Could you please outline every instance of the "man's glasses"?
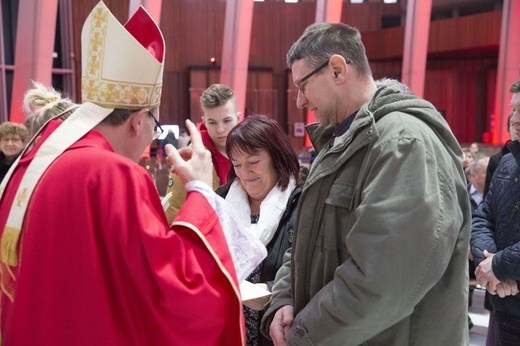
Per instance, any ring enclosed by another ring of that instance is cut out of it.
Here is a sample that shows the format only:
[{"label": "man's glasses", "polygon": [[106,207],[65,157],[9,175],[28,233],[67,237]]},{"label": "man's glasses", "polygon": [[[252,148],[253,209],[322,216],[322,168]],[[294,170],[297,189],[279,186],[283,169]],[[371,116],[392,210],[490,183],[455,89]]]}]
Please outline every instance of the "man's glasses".
[{"label": "man's glasses", "polygon": [[[329,61],[326,61],[326,62],[319,66],[308,74],[299,80],[295,83],[299,89],[303,94],[305,94],[305,90],[303,86],[303,82],[304,83],[311,77],[315,74],[317,73],[329,64]],[[348,64],[352,63],[352,61],[347,59],[346,58],[346,63]]]},{"label": "man's glasses", "polygon": [[152,113],[149,110],[148,114],[152,117],[154,121],[156,126],[155,127],[153,136],[153,140],[157,139],[164,131],[161,125]]}]

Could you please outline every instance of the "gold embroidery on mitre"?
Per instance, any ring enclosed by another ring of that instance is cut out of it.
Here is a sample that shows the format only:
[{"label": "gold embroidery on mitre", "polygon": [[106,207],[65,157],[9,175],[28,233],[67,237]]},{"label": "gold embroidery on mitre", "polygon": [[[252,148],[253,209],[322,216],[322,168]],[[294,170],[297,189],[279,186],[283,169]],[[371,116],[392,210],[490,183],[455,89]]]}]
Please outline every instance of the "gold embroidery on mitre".
[{"label": "gold embroidery on mitre", "polygon": [[81,82],[82,86],[83,102],[90,101],[103,107],[114,108],[137,109],[144,107],[157,107],[160,103],[162,84],[151,84],[124,82],[103,79],[101,74],[103,70],[103,53],[104,55],[107,36],[106,32],[109,18],[109,12],[104,8],[97,8],[92,17],[89,36],[88,49],[86,61],[87,63]]},{"label": "gold embroidery on mitre", "polygon": [[27,198],[28,198],[28,193],[27,188],[24,187],[16,197],[16,205],[19,207],[23,206],[22,205],[22,203],[25,203]]},{"label": "gold embroidery on mitre", "polygon": [[151,104],[155,106],[160,104],[160,100],[162,92],[162,84],[158,84],[152,92],[151,103]]}]

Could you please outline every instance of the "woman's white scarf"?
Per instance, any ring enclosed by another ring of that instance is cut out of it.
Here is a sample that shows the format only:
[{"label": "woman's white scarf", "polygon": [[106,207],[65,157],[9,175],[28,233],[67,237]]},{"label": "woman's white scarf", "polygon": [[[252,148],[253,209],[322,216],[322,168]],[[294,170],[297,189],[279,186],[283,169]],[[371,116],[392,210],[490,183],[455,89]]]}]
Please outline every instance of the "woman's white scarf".
[{"label": "woman's white scarf", "polygon": [[283,192],[277,185],[271,190],[261,203],[260,208],[260,216],[257,224],[251,224],[251,211],[247,194],[240,182],[238,178],[233,182],[225,199],[230,203],[237,212],[238,218],[245,227],[258,239],[266,246],[271,241],[275,234],[282,216],[286,208],[289,198],[295,187],[295,180],[292,176],[287,187]]}]

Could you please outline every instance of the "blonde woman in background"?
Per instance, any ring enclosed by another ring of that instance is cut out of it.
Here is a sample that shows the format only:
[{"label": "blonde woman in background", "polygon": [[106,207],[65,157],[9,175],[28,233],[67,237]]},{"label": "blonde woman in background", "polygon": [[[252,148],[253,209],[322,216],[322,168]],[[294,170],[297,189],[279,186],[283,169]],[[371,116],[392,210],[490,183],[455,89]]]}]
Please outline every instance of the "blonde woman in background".
[{"label": "blonde woman in background", "polygon": [[30,89],[25,93],[23,103],[23,109],[26,115],[26,119],[24,123],[28,130],[31,136],[34,136],[48,120],[60,114],[61,114],[60,120],[64,120],[69,117],[78,106],[78,105],[68,98],[64,97],[60,92],[51,87],[47,87],[40,83],[33,80],[33,88]]}]

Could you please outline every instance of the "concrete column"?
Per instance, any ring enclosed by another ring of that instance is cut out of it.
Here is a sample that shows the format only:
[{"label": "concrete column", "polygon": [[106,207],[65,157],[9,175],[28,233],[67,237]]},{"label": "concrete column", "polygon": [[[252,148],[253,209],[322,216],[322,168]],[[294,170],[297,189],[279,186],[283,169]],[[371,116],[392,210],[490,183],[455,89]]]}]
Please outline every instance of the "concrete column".
[{"label": "concrete column", "polygon": [[52,85],[52,70],[54,45],[58,5],[58,0],[20,0],[19,4],[15,56],[12,95],[10,117],[10,121],[14,122],[21,123],[25,120],[25,115],[22,108],[23,102],[23,97],[25,93],[31,85],[31,79],[48,86]]},{"label": "concrete column", "polygon": [[424,82],[425,78],[427,57],[429,34],[432,0],[408,0],[407,7],[402,70],[402,81],[409,86],[413,93],[420,97],[424,97]]},{"label": "concrete column", "polygon": [[254,4],[253,0],[226,0],[225,22],[220,79],[220,83],[230,86],[233,90],[236,96],[237,105],[238,111],[244,115],[247,88],[248,66],[253,15],[253,8]]},{"label": "concrete column", "polygon": [[493,144],[504,144],[509,138],[506,122],[511,109],[510,103],[512,95],[509,91],[511,85],[520,78],[520,50],[517,45],[520,41],[520,1],[514,0],[504,0],[502,15],[501,32],[498,63],[495,103],[493,119],[491,126],[492,136],[491,140]]},{"label": "concrete column", "polygon": [[322,22],[332,22],[337,23],[341,22],[343,4],[343,0],[317,0],[316,9],[316,18],[315,20],[317,23]]}]

